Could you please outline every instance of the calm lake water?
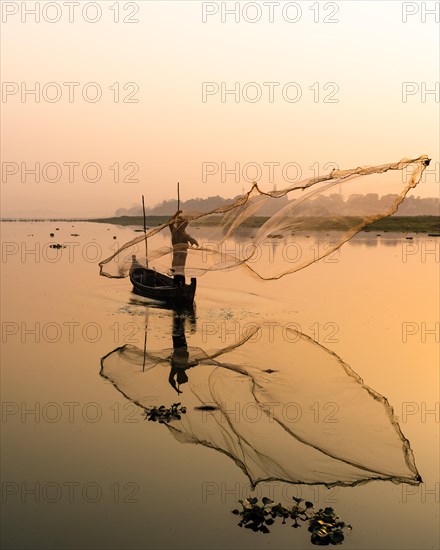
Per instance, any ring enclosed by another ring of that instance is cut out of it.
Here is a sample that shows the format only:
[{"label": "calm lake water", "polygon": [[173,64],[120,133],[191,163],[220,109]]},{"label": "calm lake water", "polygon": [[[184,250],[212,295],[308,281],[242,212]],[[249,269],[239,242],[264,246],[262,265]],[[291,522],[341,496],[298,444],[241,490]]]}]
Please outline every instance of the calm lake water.
[{"label": "calm lake water", "polygon": [[[142,409],[100,374],[102,357],[127,343],[142,349],[147,330],[147,349],[158,352],[172,348],[173,311],[155,307],[132,294],[129,280],[100,278],[97,262],[113,253],[118,246],[136,235],[133,228],[88,223],[38,222],[3,224],[2,247],[2,547],[9,549],[260,549],[312,548],[306,527],[294,530],[288,525],[275,524],[267,535],[237,528],[237,517],[231,514],[240,498],[265,495],[287,506],[295,495],[313,501],[317,507],[333,506],[342,519],[354,527],[343,542],[346,549],[426,549],[439,547],[439,370],[438,285],[440,240],[422,235],[361,233],[330,257],[279,281],[259,282],[239,270],[206,274],[198,280],[194,318],[186,321],[187,346],[212,351],[237,342],[258,322],[261,336],[253,344],[253,354],[270,369],[274,364],[295,366],[302,361],[288,337],[289,327],[308,335],[329,352],[336,354],[374,391],[386,397],[414,454],[415,463],[424,483],[414,485],[378,480],[351,487],[262,481],[253,493],[246,475],[228,455],[203,445],[185,444],[162,424],[145,421]],[[154,381],[149,397],[158,404],[163,395],[192,407],[189,384],[182,385],[179,397],[168,383],[169,370],[157,371],[164,381]],[[300,405],[315,415],[316,430],[330,413],[329,402],[342,409],[345,404],[329,385],[328,404],[310,394]],[[371,428],[379,434],[384,428],[363,417],[362,404],[352,400],[349,405],[366,427],[359,426],[357,439]],[[325,246],[331,236],[313,234],[295,237],[298,248]],[[366,443],[365,460],[387,462],[387,450]],[[272,451],[292,464],[305,462],[301,451],[288,457],[280,446]],[[356,455],[355,432],[348,432],[340,445]],[[272,259],[277,262],[287,242],[271,242]],[[303,383],[313,386],[313,374],[304,370]],[[53,242],[67,245],[63,250],[49,249]],[[187,375],[195,381],[202,367]],[[157,236],[157,244],[167,244],[166,236]],[[203,228],[192,233],[203,241]],[[250,233],[243,233],[243,244],[249,240]],[[306,397],[292,395],[292,403]],[[263,425],[255,421],[254,433]],[[264,432],[265,445],[271,433]]]}]

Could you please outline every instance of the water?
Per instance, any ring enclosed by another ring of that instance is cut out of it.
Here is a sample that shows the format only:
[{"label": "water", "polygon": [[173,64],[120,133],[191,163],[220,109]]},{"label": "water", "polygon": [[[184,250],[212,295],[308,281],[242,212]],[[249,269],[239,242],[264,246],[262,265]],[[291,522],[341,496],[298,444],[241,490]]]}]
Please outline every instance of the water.
[{"label": "water", "polygon": [[[142,348],[147,327],[147,347],[153,351],[172,347],[172,311],[150,307],[130,292],[130,281],[99,278],[96,262],[112,253],[116,247],[135,235],[133,228],[83,223],[3,223],[2,292],[2,490],[3,494],[2,545],[6,548],[80,549],[192,548],[311,548],[306,528],[295,530],[276,524],[268,536],[237,528],[237,518],[230,513],[239,499],[252,494],[248,479],[230,458],[207,447],[179,443],[163,425],[144,421],[141,410],[99,374],[101,357],[127,342]],[[209,350],[226,346],[243,335],[252,322],[262,326],[261,355],[270,362],[289,325],[295,327],[341,357],[374,390],[387,397],[414,452],[415,461],[424,483],[416,486],[377,481],[354,487],[332,487],[262,482],[255,493],[288,504],[292,496],[302,496],[320,506],[333,506],[344,520],[355,527],[344,543],[345,548],[370,549],[437,548],[439,544],[438,515],[439,508],[438,425],[439,421],[438,338],[438,285],[439,240],[430,237],[383,233],[381,237],[363,233],[345,245],[338,254],[282,280],[262,283],[236,271],[210,274],[198,280],[195,326],[188,326],[187,344]],[[323,246],[332,236],[313,234],[295,238],[300,247]],[[286,241],[273,243],[276,262]],[[59,251],[47,247],[52,241],[68,246]],[[185,402],[185,392],[174,400]],[[265,346],[270,336],[273,348]]]}]

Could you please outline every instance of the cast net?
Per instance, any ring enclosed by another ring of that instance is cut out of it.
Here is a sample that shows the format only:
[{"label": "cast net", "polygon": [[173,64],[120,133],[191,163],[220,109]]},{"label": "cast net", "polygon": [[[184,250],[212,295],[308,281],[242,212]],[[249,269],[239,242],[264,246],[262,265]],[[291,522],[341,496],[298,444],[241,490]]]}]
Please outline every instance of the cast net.
[{"label": "cast net", "polygon": [[[306,267],[332,253],[360,231],[373,222],[396,213],[399,205],[411,189],[419,183],[424,170],[429,163],[429,158],[425,155],[414,159],[403,159],[396,163],[360,167],[349,170],[334,170],[328,175],[304,180],[283,190],[262,191],[255,182],[249,191],[226,205],[207,212],[188,211],[181,214],[190,224],[187,231],[198,240],[198,246],[175,245],[173,249],[168,228],[171,221],[153,228],[124,244],[111,256],[100,263],[100,274],[107,277],[125,278],[129,273],[134,254],[139,263],[161,272],[167,272],[171,266],[173,254],[182,252],[186,255],[185,276],[199,276],[211,271],[242,268],[255,277],[266,280],[277,279]],[[326,247],[302,247],[298,255],[298,240],[303,236],[315,232],[328,236]],[[283,249],[275,261],[270,261],[274,241],[283,244]],[[165,229],[167,240],[158,238]]]}]

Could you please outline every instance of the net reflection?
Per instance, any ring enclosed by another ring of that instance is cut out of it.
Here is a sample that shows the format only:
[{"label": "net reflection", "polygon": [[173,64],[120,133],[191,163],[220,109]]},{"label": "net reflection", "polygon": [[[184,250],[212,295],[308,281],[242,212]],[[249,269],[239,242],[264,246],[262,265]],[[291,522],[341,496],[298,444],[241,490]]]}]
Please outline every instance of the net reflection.
[{"label": "net reflection", "polygon": [[188,313],[173,312],[172,348],[154,351],[127,345],[115,349],[102,358],[100,374],[128,399],[146,410],[163,405],[168,406],[174,402],[177,394],[187,414],[164,424],[179,442],[205,445],[227,455],[243,470],[253,486],[262,481],[278,481],[297,484],[354,485],[374,480],[387,480],[399,483],[417,484],[421,482],[409,442],[403,435],[387,399],[373,390],[337,355],[302,333],[289,329],[288,337],[276,344],[260,333],[261,338],[256,338],[258,327],[240,340],[224,348],[208,351],[187,344],[185,328],[196,328]]}]

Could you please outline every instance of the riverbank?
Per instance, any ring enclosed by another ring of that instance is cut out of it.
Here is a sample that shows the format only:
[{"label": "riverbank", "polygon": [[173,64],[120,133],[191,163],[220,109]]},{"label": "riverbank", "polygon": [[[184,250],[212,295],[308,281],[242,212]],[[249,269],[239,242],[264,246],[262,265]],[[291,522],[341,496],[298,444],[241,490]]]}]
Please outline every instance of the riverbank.
[{"label": "riverbank", "polygon": [[[396,216],[381,219],[365,227],[364,231],[417,232],[424,233],[440,233],[440,216]],[[143,226],[143,217],[121,216],[123,217],[117,217],[88,220],[87,221],[98,223],[107,223],[120,225]],[[335,230],[342,229],[336,220],[330,219],[325,223],[316,223],[316,220],[310,218],[310,222],[305,225],[303,229],[312,230]],[[251,217],[243,222],[243,227],[260,227],[267,221],[268,217]],[[150,216],[147,221],[149,227],[161,225],[169,220],[169,216]],[[212,217],[194,223],[194,225],[207,226],[214,226],[220,223],[220,217]]]},{"label": "riverbank", "polygon": [[[365,227],[363,231],[406,232],[440,234],[440,216],[394,216],[381,219]],[[4,219],[0,221],[17,222],[51,221],[56,222],[80,222],[103,223],[124,226],[136,226],[143,227],[143,216],[122,216],[117,217],[86,219],[77,219],[73,218],[67,219]],[[311,218],[303,226],[303,230],[322,230],[331,231],[343,230],[349,225],[356,223],[356,219],[349,220],[341,218],[340,220],[330,218],[326,220]],[[243,222],[242,227],[259,228],[267,221],[268,217],[250,217]],[[196,226],[215,226],[220,224],[221,216],[212,216],[192,223]],[[149,227],[155,227],[167,222],[171,216],[148,216],[147,223]]]}]

